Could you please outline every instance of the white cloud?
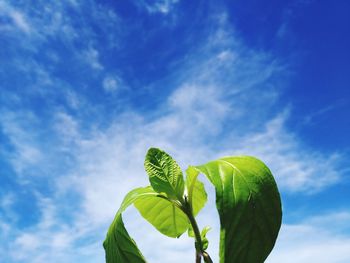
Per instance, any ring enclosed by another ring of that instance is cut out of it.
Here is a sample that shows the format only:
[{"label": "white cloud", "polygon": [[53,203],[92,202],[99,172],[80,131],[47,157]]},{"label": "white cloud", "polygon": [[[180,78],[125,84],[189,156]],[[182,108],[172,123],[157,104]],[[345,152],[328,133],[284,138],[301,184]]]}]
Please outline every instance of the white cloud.
[{"label": "white cloud", "polygon": [[75,140],[75,138],[79,136],[79,126],[76,119],[64,112],[57,112],[55,118],[56,116],[55,126],[56,132],[61,135],[60,138],[62,140],[63,144],[72,147],[70,144]]},{"label": "white cloud", "polygon": [[82,97],[77,95],[77,93],[70,89],[66,89],[68,90],[65,90],[65,94],[64,94],[66,98],[67,104],[73,109],[77,109],[83,104],[82,99]]},{"label": "white cloud", "polygon": [[103,67],[99,59],[99,53],[95,48],[91,47],[90,47],[82,53],[82,58],[94,69],[98,70],[102,70],[103,68]]},{"label": "white cloud", "polygon": [[293,133],[287,131],[285,127],[285,122],[288,117],[287,111],[267,122],[262,131],[247,135],[241,139],[237,146],[236,152],[242,154],[247,154],[256,156],[266,162],[276,176],[279,186],[286,190],[293,191],[315,192],[337,182],[341,175],[338,170],[338,164],[341,159],[340,155],[336,153],[326,155],[307,149],[296,137]]},{"label": "white cloud", "polygon": [[31,32],[33,30],[32,29],[25,16],[23,13],[9,5],[5,2],[0,2],[0,15],[2,15],[10,18],[12,21],[16,29],[18,29],[22,31],[27,34]]},{"label": "white cloud", "polygon": [[[79,61],[90,65],[92,69],[99,70],[104,68],[100,60],[100,55],[94,44],[102,37],[106,38],[104,45],[105,49],[117,47],[120,39],[119,23],[119,19],[115,12],[107,6],[91,1],[87,3],[84,1],[59,1],[49,2],[41,0],[37,0],[32,3],[14,3],[3,1],[0,2],[0,14],[10,18],[13,23],[6,23],[0,26],[0,30],[5,30],[13,35],[11,36],[20,40],[15,43],[16,54],[22,54],[27,51],[30,54],[39,54],[44,57],[42,46],[56,40],[63,47],[68,57],[76,59],[77,65]],[[18,29],[26,33],[26,37],[24,39],[22,35],[17,33]],[[56,53],[56,49],[49,50],[53,56],[60,57]],[[26,57],[32,57],[26,53],[25,56],[20,56],[21,61]],[[100,33],[98,37],[95,33],[96,26]]]},{"label": "white cloud", "polygon": [[28,23],[24,17],[21,13],[17,11],[14,11],[10,13],[10,15],[14,21],[17,26],[26,33],[30,33],[31,29],[31,28]]},{"label": "white cloud", "polygon": [[320,119],[334,110],[338,108],[343,107],[348,103],[345,99],[341,99],[320,109],[318,109],[312,112],[305,116],[304,117],[302,121],[304,125],[312,125],[314,124]]},{"label": "white cloud", "polygon": [[155,1],[143,0],[138,3],[139,4],[140,4],[150,13],[158,13],[167,14],[172,11],[172,10],[174,7],[179,1],[180,0],[157,0]]},{"label": "white cloud", "polygon": [[311,217],[307,219],[306,223],[307,223],[315,227],[317,227],[321,228],[325,225],[333,225],[333,230],[337,230],[341,234],[345,229],[350,227],[349,223],[350,221],[350,212],[348,211],[337,211],[339,212],[334,212],[320,215],[316,215]]},{"label": "white cloud", "polygon": [[26,233],[21,235],[16,239],[15,245],[20,247],[25,250],[35,250],[39,247],[40,243],[39,237],[34,234],[35,235]]},{"label": "white cloud", "polygon": [[103,87],[106,92],[115,92],[121,89],[121,81],[119,77],[113,76],[108,76],[103,79],[103,84],[102,82]]},{"label": "white cloud", "polygon": [[[287,224],[283,225],[275,248],[266,262],[269,263],[277,263],[281,262],[290,263],[294,262],[303,263],[313,262],[324,263],[346,263],[350,261],[350,239],[347,235],[337,231],[334,231],[334,227],[338,229],[337,225],[342,225],[349,228],[349,217],[350,213],[346,211],[342,211],[342,212],[317,216],[317,224],[315,224],[315,218],[308,218],[303,223],[295,224]],[[322,216],[325,216],[323,221]]]},{"label": "white cloud", "polygon": [[6,135],[10,142],[14,146],[14,150],[12,153],[8,153],[3,150],[2,154],[6,155],[8,159],[19,176],[24,173],[22,172],[31,167],[37,165],[43,158],[42,152],[37,144],[36,135],[27,129],[33,129],[33,127],[37,121],[37,118],[30,112],[22,112],[14,113],[7,111],[2,111],[1,113],[0,122],[3,133]]},{"label": "white cloud", "polygon": [[[27,228],[24,230],[16,230],[12,229],[11,235],[8,235],[6,244],[7,252],[3,258],[17,262],[26,261],[30,258],[30,262],[39,263],[47,261],[47,258],[51,257],[51,262],[68,262],[76,257],[74,253],[86,254],[89,259],[90,253],[85,246],[89,248],[90,244],[85,245],[83,244],[76,248],[73,246],[74,242],[78,240],[82,236],[88,237],[89,226],[81,221],[81,224],[74,224],[72,225],[63,218],[64,214],[62,207],[57,204],[57,200],[50,199],[39,194],[37,194],[37,199],[41,214],[41,218],[38,224]],[[90,258],[93,259],[94,255]]]}]

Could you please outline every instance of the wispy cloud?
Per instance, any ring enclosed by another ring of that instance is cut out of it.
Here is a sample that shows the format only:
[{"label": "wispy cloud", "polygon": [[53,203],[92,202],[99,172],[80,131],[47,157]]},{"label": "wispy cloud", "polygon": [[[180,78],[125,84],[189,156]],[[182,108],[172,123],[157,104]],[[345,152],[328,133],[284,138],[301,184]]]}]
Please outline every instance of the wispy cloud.
[{"label": "wispy cloud", "polygon": [[26,18],[24,14],[2,1],[1,3],[0,1],[0,16],[6,17],[10,18],[11,22],[7,24],[7,27],[1,24],[0,31],[5,29],[6,31],[18,29],[22,31],[27,34],[29,34],[32,30],[32,29]]},{"label": "wispy cloud", "polygon": [[316,192],[330,185],[335,183],[339,180],[341,175],[340,170],[340,162],[343,158],[339,153],[334,153],[326,155],[315,151],[309,150],[297,139],[293,133],[287,131],[285,127],[285,122],[288,117],[287,111],[277,116],[273,119],[266,123],[264,129],[260,132],[249,134],[243,138],[237,146],[241,149],[237,152],[242,152],[257,156],[268,163],[275,175],[280,186],[290,191]]},{"label": "wispy cloud", "polygon": [[[24,170],[27,174],[29,169],[38,164],[43,160],[43,156],[34,131],[35,124],[38,120],[34,115],[29,112],[24,112],[16,114],[11,112],[7,112],[3,111],[1,115],[0,121],[2,132],[6,135],[9,140],[10,144],[15,148],[10,154],[3,150],[1,153],[6,156],[6,159],[10,161],[18,176],[23,175]],[[29,129],[33,129],[30,132]]]},{"label": "wispy cloud", "polygon": [[10,15],[17,26],[26,33],[30,33],[31,29],[29,25],[24,17],[21,13],[14,11],[10,13]]},{"label": "wispy cloud", "polygon": [[[21,36],[16,33],[18,29],[26,33],[26,37],[21,37],[19,41],[12,43],[13,47],[12,54],[8,63],[12,60],[21,60],[22,63],[28,65],[32,57],[39,54],[43,57],[51,58],[51,61],[47,61],[52,71],[58,64],[64,62],[68,65],[84,68],[85,64],[79,66],[79,62],[84,62],[94,70],[103,70],[103,64],[100,60],[100,55],[95,45],[99,38],[104,37],[104,47],[107,49],[115,48],[118,44],[119,40],[118,30],[119,24],[119,18],[113,10],[92,1],[87,4],[81,1],[64,1],[48,3],[45,1],[35,1],[36,8],[32,8],[30,3],[25,5],[10,3],[3,1],[0,5],[0,15],[10,17],[12,24],[6,27],[7,34],[16,39]],[[95,34],[96,27],[101,31],[101,37]],[[43,48],[48,44],[52,47],[50,50]],[[89,19],[85,19],[86,14],[89,14]],[[90,21],[96,22],[92,25]]]},{"label": "wispy cloud", "polygon": [[102,84],[104,90],[108,93],[114,93],[119,91],[125,89],[125,85],[121,79],[121,78],[115,75],[109,75],[104,78]]},{"label": "wispy cloud", "polygon": [[140,1],[136,1],[140,3],[137,4],[140,5],[144,8],[150,13],[157,13],[168,14],[174,7],[179,1],[180,0],[159,0],[153,1],[147,0],[144,0]]},{"label": "wispy cloud", "polygon": [[[349,261],[350,255],[350,241],[349,237],[341,233],[346,229],[349,229],[349,211],[341,211],[341,212],[324,215],[319,215],[318,217],[306,218],[304,222],[299,224],[287,224],[283,225],[276,248],[266,262],[272,263],[275,262],[305,262],[316,261],[322,263],[345,263]],[[343,228],[335,232],[333,226],[343,226]]]},{"label": "wispy cloud", "polygon": [[93,69],[102,70],[103,68],[99,60],[99,53],[95,48],[89,47],[87,50],[82,53],[82,59],[86,61]]},{"label": "wispy cloud", "polygon": [[344,99],[340,100],[339,100],[327,106],[320,109],[314,111],[304,117],[302,123],[305,125],[313,125],[319,119],[333,111],[337,108],[347,106],[345,105],[349,103]]}]

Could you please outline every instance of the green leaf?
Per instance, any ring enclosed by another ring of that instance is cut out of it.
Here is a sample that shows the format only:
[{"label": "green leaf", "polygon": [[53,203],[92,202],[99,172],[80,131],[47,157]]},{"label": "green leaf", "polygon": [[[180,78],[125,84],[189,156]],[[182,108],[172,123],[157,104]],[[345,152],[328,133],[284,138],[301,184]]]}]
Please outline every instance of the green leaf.
[{"label": "green leaf", "polygon": [[112,226],[113,230],[108,235],[106,239],[103,244],[105,250],[106,256],[106,263],[127,263],[131,262],[136,263],[145,263],[146,261],[141,253],[137,247],[135,242],[129,235],[126,230],[123,223],[121,213],[115,219]]},{"label": "green leaf", "polygon": [[176,199],[183,202],[184,186],[184,181],[182,172],[179,166],[173,158],[162,150],[155,148],[150,148],[146,154],[145,163],[145,169],[148,174],[151,185],[155,191],[159,193],[163,192],[166,193],[169,198]]},{"label": "green leaf", "polygon": [[194,230],[193,229],[191,225],[190,225],[188,229],[188,236],[194,238],[195,238]]},{"label": "green leaf", "polygon": [[[208,248],[209,242],[207,238],[206,237],[207,232],[211,229],[209,226],[207,226],[203,228],[200,235],[201,235],[202,245],[202,247],[205,251]],[[188,236],[194,238],[195,238],[195,235],[192,227],[190,226],[188,229]],[[196,240],[195,245],[196,247],[196,249],[198,245]]]},{"label": "green leaf", "polygon": [[199,172],[194,168],[190,166],[186,171],[187,176],[186,179],[187,192],[188,196],[188,200],[192,208],[194,216],[196,216],[199,212],[205,205],[207,201],[207,194],[204,187],[204,184],[197,179]]},{"label": "green leaf", "polygon": [[210,226],[206,226],[202,229],[201,233],[201,237],[205,237],[207,233],[211,230],[211,227]]},{"label": "green leaf", "polygon": [[135,242],[129,235],[126,230],[124,224],[122,220],[122,213],[125,209],[139,198],[147,196],[154,196],[159,195],[150,187],[146,187],[144,188],[138,188],[131,191],[126,195],[112,223],[109,228],[106,238],[103,244],[105,251],[106,259],[106,263],[142,263],[146,262],[143,256],[137,247]]},{"label": "green leaf", "polygon": [[172,237],[178,237],[184,233],[189,227],[189,222],[187,217],[182,210],[181,210],[171,201],[166,199],[166,197],[162,198],[158,196],[145,196],[136,200],[134,203],[135,206],[143,217],[150,223],[159,231],[163,234]]},{"label": "green leaf", "polygon": [[220,263],[263,263],[273,248],[281,225],[282,213],[280,196],[274,179],[270,171],[266,165],[256,158],[245,156],[238,157],[228,157],[219,159],[200,166],[196,166],[196,169],[207,176],[211,183],[215,186],[216,192],[216,203],[220,218],[221,229],[220,236]]},{"label": "green leaf", "polygon": [[203,228],[201,232],[202,245],[204,250],[206,250],[208,248],[209,242],[207,238],[206,239],[206,234],[212,229],[208,226],[207,226]]}]

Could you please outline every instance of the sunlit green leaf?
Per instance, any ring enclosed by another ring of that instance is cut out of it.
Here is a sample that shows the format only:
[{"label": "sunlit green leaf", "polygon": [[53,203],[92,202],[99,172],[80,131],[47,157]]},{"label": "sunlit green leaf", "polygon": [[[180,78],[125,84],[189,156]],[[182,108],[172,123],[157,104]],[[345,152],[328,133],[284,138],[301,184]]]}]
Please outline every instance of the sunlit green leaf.
[{"label": "sunlit green leaf", "polygon": [[148,150],[145,160],[145,169],[148,174],[151,185],[155,191],[160,193],[162,192],[166,193],[169,198],[175,199],[182,200],[184,192],[184,181],[182,172],[179,166],[173,158],[162,150],[156,148],[152,148]]},{"label": "sunlit green leaf", "polygon": [[205,205],[207,201],[207,194],[204,187],[204,184],[197,179],[199,172],[199,171],[195,169],[196,168],[190,166],[186,171],[187,176],[186,179],[186,183],[188,195],[189,202],[191,205],[193,210],[193,214],[196,216],[199,212]]},{"label": "sunlit green leaf", "polygon": [[143,256],[137,247],[133,239],[130,237],[125,228],[122,219],[122,212],[137,199],[142,197],[149,196],[155,196],[157,195],[151,187],[146,187],[144,188],[138,188],[131,191],[127,194],[122,203],[120,208],[116,214],[115,218],[110,226],[105,240],[103,244],[105,251],[106,259],[106,263],[142,263],[146,262]]},{"label": "sunlit green leaf", "polygon": [[169,200],[164,199],[157,196],[145,196],[136,200],[134,203],[135,206],[143,217],[149,222],[158,230],[165,235],[172,237],[178,237],[182,234],[187,230],[189,226],[189,222],[187,217],[174,203]]},{"label": "sunlit green leaf", "polygon": [[107,237],[103,244],[105,251],[106,255],[106,263],[127,263],[131,262],[136,263],[145,263],[146,261],[141,253],[137,247],[135,242],[129,235],[126,230],[123,223],[121,213],[115,219],[112,225],[112,231],[108,233]]},{"label": "sunlit green leaf", "polygon": [[255,158],[246,156],[239,157],[228,157],[219,159],[200,166],[196,166],[196,169],[207,176],[211,183],[215,186],[216,192],[216,203],[220,218],[221,229],[220,236],[220,263],[263,263],[273,248],[280,228],[282,215],[280,195],[273,177],[270,171],[265,164]]}]

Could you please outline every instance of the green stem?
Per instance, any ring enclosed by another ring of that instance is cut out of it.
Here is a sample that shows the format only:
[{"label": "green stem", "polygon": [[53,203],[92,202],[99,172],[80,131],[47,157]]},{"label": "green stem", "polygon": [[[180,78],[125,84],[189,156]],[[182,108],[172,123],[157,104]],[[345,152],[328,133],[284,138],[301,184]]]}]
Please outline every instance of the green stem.
[{"label": "green stem", "polygon": [[195,237],[196,258],[196,263],[200,263],[201,261],[202,255],[203,257],[205,262],[208,263],[212,263],[212,261],[208,253],[203,249],[203,245],[198,225],[193,214],[193,211],[191,205],[188,201],[186,197],[185,196],[185,201],[183,204],[182,209],[187,216],[189,220],[193,230]]},{"label": "green stem", "polygon": [[196,253],[196,263],[201,263],[201,255],[197,250]]},{"label": "green stem", "polygon": [[213,263],[213,262],[209,255],[205,250],[203,253],[204,262],[207,263]]},{"label": "green stem", "polygon": [[196,247],[197,254],[201,254],[203,250],[203,247],[200,232],[196,221],[193,215],[192,211],[189,211],[189,213],[187,213],[188,218],[190,222],[195,236],[196,244],[197,244]]}]

